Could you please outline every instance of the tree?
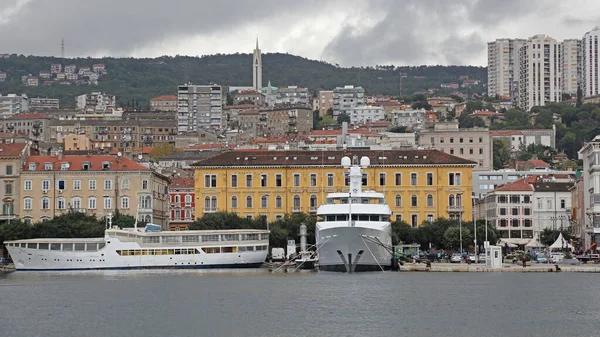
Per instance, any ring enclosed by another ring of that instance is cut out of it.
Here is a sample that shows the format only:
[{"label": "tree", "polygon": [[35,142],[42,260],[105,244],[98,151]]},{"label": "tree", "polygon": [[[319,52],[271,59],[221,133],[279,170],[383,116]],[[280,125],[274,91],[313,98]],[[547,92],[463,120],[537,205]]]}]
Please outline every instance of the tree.
[{"label": "tree", "polygon": [[408,127],[404,126],[399,126],[395,127],[391,129],[390,128],[390,132],[397,133],[406,133],[406,128]]},{"label": "tree", "polygon": [[[460,235],[461,229],[457,225],[452,227],[448,228],[444,234],[444,241],[447,248],[459,249],[461,240],[460,239]],[[462,243],[463,249],[467,248],[473,245],[473,238],[472,231],[467,226],[463,225],[462,228]]]},{"label": "tree", "polygon": [[164,157],[173,153],[175,149],[174,145],[165,143],[153,148],[150,153],[150,157],[153,161],[157,162]]},{"label": "tree", "polygon": [[351,120],[350,116],[345,113],[340,113],[337,118],[337,122],[338,124],[342,124],[344,122],[350,123],[351,121]]},{"label": "tree", "polygon": [[504,165],[509,163],[510,157],[510,144],[507,138],[493,138],[493,166],[494,170],[498,170],[504,168]]},{"label": "tree", "polygon": [[569,158],[576,158],[577,153],[580,147],[578,144],[577,137],[574,133],[569,131],[566,134],[559,142],[558,144],[558,148],[562,150]]},{"label": "tree", "polygon": [[226,100],[226,104],[231,106],[232,105],[234,104],[234,101],[232,96],[231,93],[227,93]]},{"label": "tree", "polygon": [[432,110],[432,106],[425,100],[426,101],[418,101],[414,102],[411,106],[412,109],[419,109]]},{"label": "tree", "polygon": [[320,120],[318,124],[318,128],[321,129],[326,125],[336,124],[336,122],[332,116],[330,115],[326,115],[322,117],[321,116]]},{"label": "tree", "polygon": [[572,233],[568,230],[563,229],[562,231],[560,230],[555,230],[547,228],[544,228],[540,234],[540,243],[546,246],[549,246],[553,244],[558,238],[561,233],[566,242],[570,242],[573,237]]},{"label": "tree", "polygon": [[320,118],[319,114],[320,114],[319,110],[318,109],[313,111],[313,130],[318,129],[318,126]]},{"label": "tree", "polygon": [[408,244],[415,242],[415,229],[407,223],[403,221],[395,221],[391,223],[392,229],[392,242],[395,246],[401,242]]}]

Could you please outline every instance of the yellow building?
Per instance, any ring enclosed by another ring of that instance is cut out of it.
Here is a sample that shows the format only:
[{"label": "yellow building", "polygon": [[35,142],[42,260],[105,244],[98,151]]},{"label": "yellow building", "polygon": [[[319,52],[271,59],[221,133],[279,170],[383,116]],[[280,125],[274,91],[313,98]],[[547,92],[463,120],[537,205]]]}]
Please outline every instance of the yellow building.
[{"label": "yellow building", "polygon": [[208,213],[220,211],[235,212],[244,217],[266,216],[270,222],[293,212],[314,213],[328,193],[348,190],[348,183],[341,165],[341,157],[369,157],[372,165],[364,170],[363,184],[366,188],[385,193],[387,201],[393,213],[392,219],[403,220],[416,227],[425,220],[432,221],[440,217],[455,218],[461,213],[464,221],[472,220],[472,169],[477,163],[435,150],[416,150],[362,151],[235,151],[225,152],[206,160],[194,164],[195,176],[196,218]]}]

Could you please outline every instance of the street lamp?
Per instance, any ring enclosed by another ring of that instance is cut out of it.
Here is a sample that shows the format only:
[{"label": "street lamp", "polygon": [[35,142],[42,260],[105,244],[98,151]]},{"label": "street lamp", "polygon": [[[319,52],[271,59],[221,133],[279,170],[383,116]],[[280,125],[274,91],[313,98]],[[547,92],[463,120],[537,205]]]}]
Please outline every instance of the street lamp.
[{"label": "street lamp", "polygon": [[457,201],[459,209],[459,235],[460,247],[461,257],[463,253],[462,236],[462,193],[457,193],[458,200]]},{"label": "street lamp", "polygon": [[472,202],[473,223],[474,229],[474,248],[475,258],[475,262],[478,263],[478,252],[477,239],[476,220],[475,209],[476,197],[473,193],[471,196]]}]

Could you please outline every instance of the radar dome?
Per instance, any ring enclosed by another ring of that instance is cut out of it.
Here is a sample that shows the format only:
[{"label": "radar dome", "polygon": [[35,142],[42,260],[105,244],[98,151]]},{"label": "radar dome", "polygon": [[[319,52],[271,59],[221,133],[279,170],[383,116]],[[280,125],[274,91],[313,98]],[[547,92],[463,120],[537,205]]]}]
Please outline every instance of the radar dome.
[{"label": "radar dome", "polygon": [[370,161],[369,157],[363,156],[365,157],[362,157],[360,161],[360,165],[362,168],[366,168],[366,167],[370,166]]},{"label": "radar dome", "polygon": [[351,165],[351,159],[348,157],[346,156],[341,159],[341,165],[345,168],[349,168]]}]

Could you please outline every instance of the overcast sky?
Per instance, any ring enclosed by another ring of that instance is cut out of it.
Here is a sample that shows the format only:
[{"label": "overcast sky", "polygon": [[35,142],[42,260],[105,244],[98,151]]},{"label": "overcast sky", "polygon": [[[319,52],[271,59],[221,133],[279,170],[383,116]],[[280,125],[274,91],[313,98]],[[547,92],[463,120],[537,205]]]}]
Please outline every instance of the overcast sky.
[{"label": "overcast sky", "polygon": [[600,23],[600,0],[561,1],[555,0],[283,0],[276,1],[224,0],[216,1],[194,0],[0,0],[0,53],[61,56],[60,39],[65,38],[65,56],[154,57],[164,55],[199,55],[221,53],[250,53],[254,47],[257,34],[263,53],[284,52],[346,66],[383,64],[406,65],[439,64],[486,65],[486,42],[503,37],[524,38],[537,34],[547,34],[559,40],[582,37],[584,33]]}]

